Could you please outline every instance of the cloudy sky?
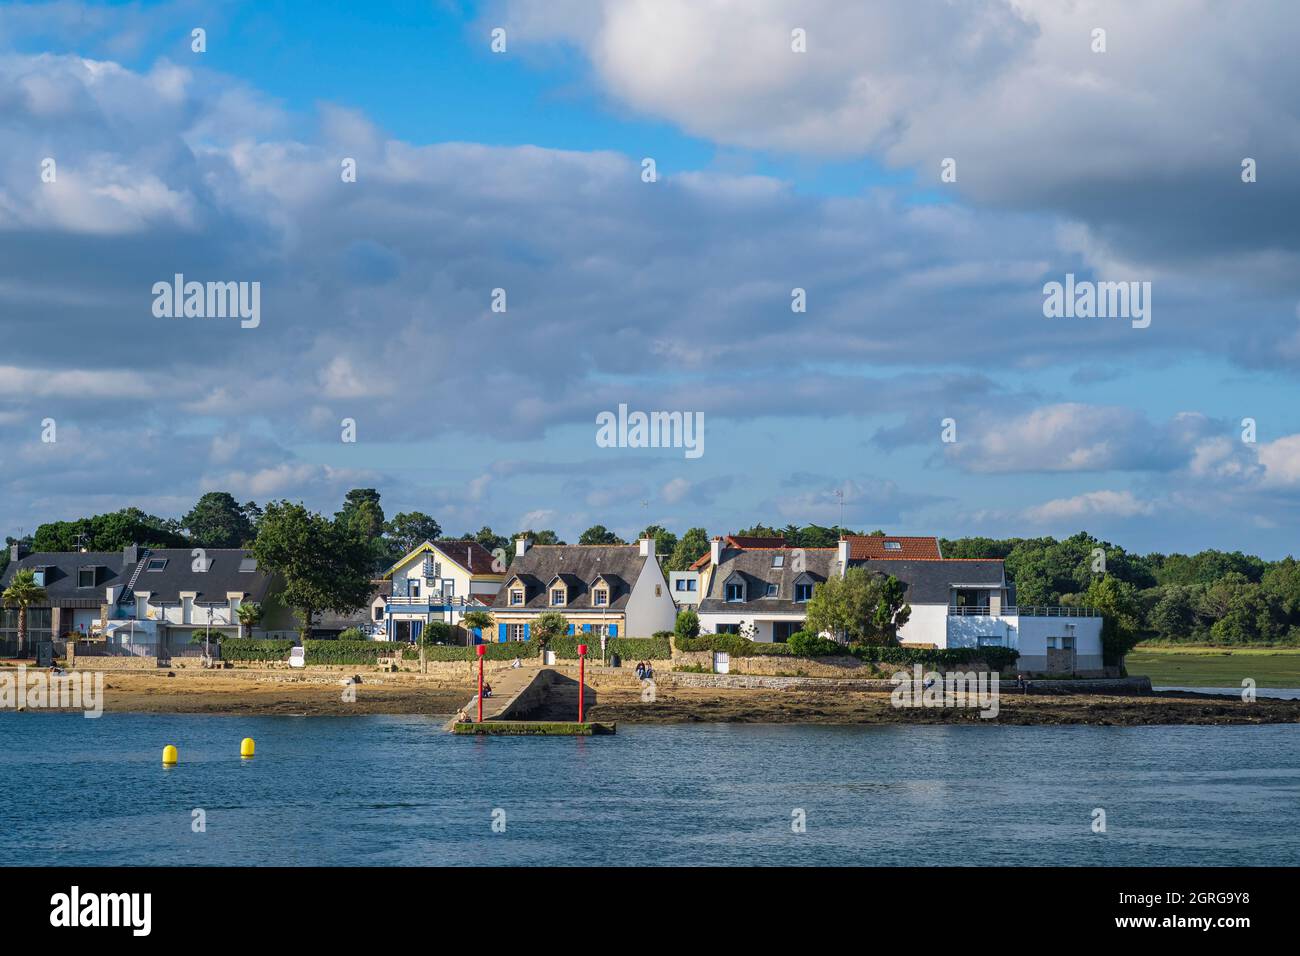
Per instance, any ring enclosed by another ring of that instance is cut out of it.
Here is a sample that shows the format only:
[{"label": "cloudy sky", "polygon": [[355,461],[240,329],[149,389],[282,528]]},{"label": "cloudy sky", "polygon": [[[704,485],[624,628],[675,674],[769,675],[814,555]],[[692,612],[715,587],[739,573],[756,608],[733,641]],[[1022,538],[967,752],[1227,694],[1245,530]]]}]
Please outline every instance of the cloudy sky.
[{"label": "cloudy sky", "polygon": [[[127,505],[179,516],[207,489],[259,500],[286,497],[332,512],[348,487],[378,486],[388,511],[426,510],[448,529],[551,527],[570,538],[597,521],[629,536],[650,523],[723,532],[766,521],[845,523],[906,533],[1033,535],[1087,530],[1143,551],[1229,547],[1277,557],[1293,550],[1300,514],[1300,14],[1289,0],[1241,0],[1227,17],[1217,0],[906,0],[865,4],[763,0],[559,0],[477,3],[4,4],[0,24],[0,534]],[[595,416],[618,407],[704,413],[705,451],[597,447]],[[260,282],[261,322],[155,316],[152,286],[179,273],[188,280]],[[1043,286],[1070,273],[1081,281],[1151,282],[1151,321],[1044,317]],[[806,312],[791,311],[793,288],[806,289]],[[342,420],[356,421],[356,442],[342,441]]]}]

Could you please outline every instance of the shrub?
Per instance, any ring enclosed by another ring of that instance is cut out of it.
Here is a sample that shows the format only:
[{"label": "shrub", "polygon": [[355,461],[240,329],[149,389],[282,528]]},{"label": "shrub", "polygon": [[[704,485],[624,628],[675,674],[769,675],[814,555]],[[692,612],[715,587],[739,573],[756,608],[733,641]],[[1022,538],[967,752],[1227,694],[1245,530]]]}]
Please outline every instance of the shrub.
[{"label": "shrub", "polygon": [[788,643],[792,654],[803,657],[815,657],[841,655],[847,653],[847,648],[833,640],[823,637],[819,634],[805,631],[800,631],[790,636]]},{"label": "shrub", "polygon": [[793,653],[788,644],[753,642],[737,634],[702,634],[696,637],[676,639],[675,643],[678,651],[703,651],[724,652],[736,657],[771,656],[789,655]]},{"label": "shrub", "polygon": [[367,635],[362,632],[360,628],[354,627],[349,627],[339,633],[337,640],[351,642],[368,640]]},{"label": "shrub", "polygon": [[698,613],[692,608],[687,607],[678,614],[675,622],[674,633],[680,639],[692,639],[698,637],[700,625]]},{"label": "shrub", "polygon": [[[539,656],[540,649],[535,642],[523,642],[491,643],[483,645],[486,649],[485,660],[492,661],[512,660],[517,657],[523,659],[530,659]],[[472,661],[478,658],[476,646],[443,645],[425,645],[425,661]],[[403,653],[403,658],[407,660],[417,660],[419,656],[419,649],[409,645]]]},{"label": "shrub", "polygon": [[420,643],[426,646],[448,644],[451,639],[451,626],[444,621],[434,621],[426,624],[421,634]]},{"label": "shrub", "polygon": [[858,645],[850,649],[854,656],[865,661],[906,665],[920,664],[924,666],[957,667],[983,661],[990,669],[1001,670],[1013,665],[1019,657],[1018,651],[1009,648],[995,647],[969,648],[926,649],[891,646]]},{"label": "shrub", "polygon": [[650,638],[612,638],[607,641],[607,649],[610,653],[617,654],[624,660],[667,660],[671,658],[670,632],[661,632]]},{"label": "shrub", "polygon": [[243,638],[227,638],[221,641],[221,655],[224,660],[237,661],[284,661],[288,659],[290,650],[296,643],[291,640],[255,639]]}]

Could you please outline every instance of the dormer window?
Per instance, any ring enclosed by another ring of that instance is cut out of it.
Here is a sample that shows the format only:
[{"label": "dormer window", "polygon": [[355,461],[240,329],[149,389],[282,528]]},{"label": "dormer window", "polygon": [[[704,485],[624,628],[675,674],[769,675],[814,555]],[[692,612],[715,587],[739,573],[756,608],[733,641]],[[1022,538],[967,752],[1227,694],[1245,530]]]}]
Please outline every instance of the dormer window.
[{"label": "dormer window", "polygon": [[97,585],[97,567],[93,566],[79,568],[78,573],[78,588],[91,588]]},{"label": "dormer window", "polygon": [[772,558],[771,568],[784,568],[784,554],[774,554]]},{"label": "dormer window", "polygon": [[725,590],[726,602],[744,602],[744,584],[739,583],[728,583]]},{"label": "dormer window", "polygon": [[769,583],[766,587],[766,592],[765,596],[771,598],[778,596],[779,587],[777,584]]},{"label": "dormer window", "polygon": [[33,567],[34,584],[43,587],[47,584],[47,568],[43,566]]},{"label": "dormer window", "polygon": [[524,606],[524,591],[521,589],[511,589],[510,594],[510,606]]},{"label": "dormer window", "polygon": [[608,590],[602,586],[592,591],[592,600],[593,606],[602,607],[608,605]]},{"label": "dormer window", "polygon": [[795,585],[795,602],[802,603],[809,601],[813,595],[814,585],[810,583],[799,583]]},{"label": "dormer window", "polygon": [[257,571],[257,562],[256,558],[249,556],[241,559],[238,569],[239,573],[250,573]]},{"label": "dormer window", "polygon": [[553,588],[551,591],[551,606],[556,607],[566,605],[566,589],[562,588]]}]

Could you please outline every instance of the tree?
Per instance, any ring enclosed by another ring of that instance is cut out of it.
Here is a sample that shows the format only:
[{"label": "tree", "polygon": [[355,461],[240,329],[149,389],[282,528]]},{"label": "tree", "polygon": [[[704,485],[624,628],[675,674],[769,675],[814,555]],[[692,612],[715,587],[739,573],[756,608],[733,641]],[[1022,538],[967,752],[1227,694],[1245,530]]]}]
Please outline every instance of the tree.
[{"label": "tree", "polygon": [[27,611],[30,606],[47,604],[49,599],[46,590],[36,582],[34,570],[28,568],[20,568],[15,574],[10,584],[0,595],[0,599],[6,607],[16,607],[18,611],[17,630],[17,656],[22,657],[26,647],[27,625]]},{"label": "tree", "polygon": [[906,601],[904,585],[891,575],[879,581],[877,590],[876,603],[872,618],[875,632],[872,636],[886,643],[897,643],[897,630],[910,620],[911,607]]},{"label": "tree", "polygon": [[192,544],[206,548],[240,548],[253,539],[255,532],[246,510],[228,492],[208,492],[201,496],[193,508],[180,521],[188,533]]},{"label": "tree", "polygon": [[414,511],[407,513],[400,513],[386,523],[384,531],[387,541],[387,562],[391,565],[426,541],[433,542],[438,540],[442,533],[441,525],[433,518],[421,512]]},{"label": "tree", "polygon": [[248,628],[248,634],[251,639],[254,628],[261,622],[263,615],[263,610],[260,604],[256,602],[240,603],[237,612],[239,627],[238,636],[242,638],[244,633],[244,628]]},{"label": "tree", "polygon": [[351,614],[368,604],[370,596],[371,554],[365,543],[347,528],[309,511],[300,504],[282,501],[268,504],[252,551],[262,569],[280,576],[284,583],[283,601],[299,613],[301,634],[304,639],[309,636],[315,613],[328,610],[338,614]]},{"label": "tree", "polygon": [[38,527],[32,539],[32,551],[74,551],[84,548],[91,551],[115,551],[133,543],[152,548],[180,548],[189,546],[189,540],[183,533],[178,521],[160,518],[131,507],[118,511],[70,521],[51,522]]},{"label": "tree", "polygon": [[579,540],[579,545],[620,545],[626,543],[614,533],[608,530],[602,525],[594,525],[583,532]]},{"label": "tree", "polygon": [[467,639],[474,629],[478,629],[482,635],[489,635],[493,624],[493,619],[488,612],[480,610],[474,610],[464,613],[461,624],[466,629]]},{"label": "tree", "polygon": [[698,614],[694,608],[687,607],[678,613],[675,622],[674,631],[677,638],[684,639],[690,639],[699,636],[700,622]]},{"label": "tree", "polygon": [[568,623],[564,615],[557,611],[547,611],[541,612],[532,623],[530,630],[531,637],[537,641],[540,649],[546,650],[553,640],[567,633]]},{"label": "tree", "polygon": [[848,583],[850,577],[866,574],[861,568],[850,568],[845,577],[833,576],[816,586],[812,597],[807,603],[804,629],[817,634],[826,633],[842,642],[851,638],[855,631],[860,634],[861,621],[855,619]]},{"label": "tree", "polygon": [[706,528],[696,527],[687,530],[677,543],[665,565],[665,569],[671,571],[685,571],[697,560],[710,552],[710,541]]},{"label": "tree", "polygon": [[1133,585],[1110,575],[1104,575],[1093,580],[1086,593],[1087,604],[1103,614],[1102,637],[1103,662],[1108,666],[1122,666],[1124,657],[1136,644],[1139,638],[1139,623],[1136,590]]}]

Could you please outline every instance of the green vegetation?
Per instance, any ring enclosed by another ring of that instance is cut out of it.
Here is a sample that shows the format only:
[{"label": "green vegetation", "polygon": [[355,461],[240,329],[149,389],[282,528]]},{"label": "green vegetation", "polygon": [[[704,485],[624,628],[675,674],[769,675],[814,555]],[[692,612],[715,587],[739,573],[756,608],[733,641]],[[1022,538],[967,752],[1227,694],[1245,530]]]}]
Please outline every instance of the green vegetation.
[{"label": "green vegetation", "polygon": [[909,621],[911,609],[904,598],[904,587],[895,577],[874,574],[861,567],[851,567],[842,578],[833,576],[816,587],[806,611],[806,630],[814,634],[829,633],[846,639],[853,644],[891,644],[896,642],[897,629]]},{"label": "green vegetation", "polygon": [[31,569],[23,568],[17,570],[10,584],[0,595],[4,607],[14,607],[18,609],[17,622],[17,656],[22,657],[27,647],[28,608],[34,605],[42,605],[49,602],[48,595],[44,588],[35,582],[35,572]]},{"label": "green vegetation", "polygon": [[1300,687],[1300,648],[1237,648],[1229,649],[1214,647],[1141,645],[1129,653],[1126,663],[1129,673],[1148,676],[1155,685],[1239,688],[1243,679],[1252,678],[1259,687]]},{"label": "green vegetation", "polygon": [[221,656],[223,660],[257,662],[286,661],[295,642],[288,640],[281,640],[237,638],[226,638],[221,641]]},{"label": "green vegetation", "polygon": [[678,639],[693,639],[699,635],[700,622],[698,614],[694,608],[688,607],[678,613],[675,622],[675,634]]},{"label": "green vegetation", "polygon": [[335,665],[348,664],[374,664],[379,657],[398,657],[408,645],[396,642],[327,640],[308,640],[304,642],[306,663]]},{"label": "green vegetation", "polygon": [[[508,661],[517,658],[528,660],[539,656],[540,649],[534,641],[522,642],[494,643],[482,645],[486,648],[485,661]],[[425,660],[430,661],[468,661],[477,660],[477,646],[459,646],[455,645],[439,646],[425,647]],[[419,653],[417,648],[409,645],[400,645],[405,648],[402,656],[408,660],[418,659]]]}]

